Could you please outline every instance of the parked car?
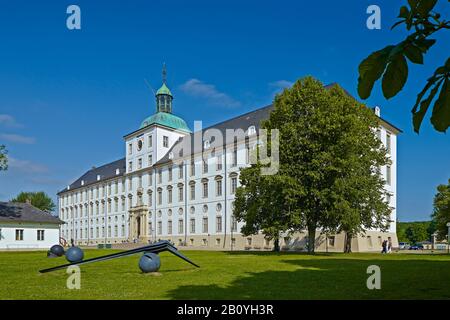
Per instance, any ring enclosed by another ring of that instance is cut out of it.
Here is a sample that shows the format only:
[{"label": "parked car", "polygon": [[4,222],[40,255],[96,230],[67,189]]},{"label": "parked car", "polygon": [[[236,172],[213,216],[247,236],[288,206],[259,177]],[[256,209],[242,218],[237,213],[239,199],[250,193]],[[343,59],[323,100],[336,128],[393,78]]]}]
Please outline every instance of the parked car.
[{"label": "parked car", "polygon": [[399,249],[402,250],[406,250],[410,248],[410,247],[409,243],[405,242],[399,242]]},{"label": "parked car", "polygon": [[423,245],[419,244],[415,245],[414,245],[409,248],[409,250],[422,250],[424,249]]}]

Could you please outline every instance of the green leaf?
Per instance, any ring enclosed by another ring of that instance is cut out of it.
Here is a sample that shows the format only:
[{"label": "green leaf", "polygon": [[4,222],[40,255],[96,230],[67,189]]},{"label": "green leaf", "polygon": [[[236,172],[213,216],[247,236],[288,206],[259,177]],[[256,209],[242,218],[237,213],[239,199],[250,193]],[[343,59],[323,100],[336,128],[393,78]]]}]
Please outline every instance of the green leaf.
[{"label": "green leaf", "polygon": [[439,97],[436,101],[433,108],[433,114],[432,112],[431,122],[436,130],[441,132],[445,132],[450,125],[450,82],[449,78],[446,78],[442,87]]},{"label": "green leaf", "polygon": [[[420,109],[417,113],[413,111],[413,123],[414,131],[419,134],[420,127],[424,117],[428,109],[430,104],[434,98],[442,82],[442,80],[437,83],[430,93],[428,97],[420,103]],[[425,88],[426,90],[435,82],[429,82]],[[416,110],[417,108],[416,107],[412,110]],[[423,93],[420,98],[420,100],[423,95]]]},{"label": "green leaf", "polygon": [[397,94],[403,87],[406,82],[408,75],[408,68],[406,60],[403,55],[399,54],[393,58],[387,67],[382,80],[382,86],[383,94],[386,99],[389,99]]},{"label": "green leaf", "polygon": [[410,5],[411,9],[414,9],[417,5],[418,0],[408,0],[408,4]]},{"label": "green leaf", "polygon": [[428,90],[437,80],[437,78],[435,77],[431,77],[431,78],[427,80],[427,84],[426,85],[418,95],[416,101],[416,102],[412,110],[412,113],[415,113],[419,104],[422,99],[424,95]]},{"label": "green leaf", "polygon": [[423,53],[426,53],[428,50],[436,41],[435,39],[428,39],[422,38],[424,39],[419,39],[415,41],[415,44],[421,49]]},{"label": "green leaf", "polygon": [[421,0],[418,6],[417,10],[420,16],[425,17],[429,14],[429,12],[433,9],[437,2],[437,0]]},{"label": "green leaf", "polygon": [[400,12],[398,17],[401,18],[407,18],[408,14],[409,16],[409,11],[407,7],[406,6],[403,6],[400,8]]},{"label": "green leaf", "polygon": [[404,53],[409,60],[414,63],[419,64],[423,64],[423,56],[422,52],[419,47],[416,46],[412,44],[405,47],[407,48],[404,49]]},{"label": "green leaf", "polygon": [[379,79],[385,70],[389,55],[394,46],[388,46],[383,49],[372,53],[364,60],[360,64],[358,68],[359,73],[358,84],[358,92],[359,96],[363,99],[367,99],[369,97],[374,85],[375,81]]}]

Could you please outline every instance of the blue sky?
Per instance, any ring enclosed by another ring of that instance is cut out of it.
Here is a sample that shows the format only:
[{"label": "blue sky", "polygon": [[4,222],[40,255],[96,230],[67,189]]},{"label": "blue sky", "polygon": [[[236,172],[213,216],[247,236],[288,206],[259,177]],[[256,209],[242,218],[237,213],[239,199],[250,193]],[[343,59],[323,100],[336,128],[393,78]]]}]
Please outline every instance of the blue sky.
[{"label": "blue sky", "polygon": [[[356,97],[357,66],[370,52],[400,41],[405,34],[403,29],[389,31],[403,1],[373,0],[323,1],[234,1],[136,1],[1,1],[0,25],[0,143],[7,145],[11,160],[9,172],[0,174],[0,200],[8,200],[20,191],[44,190],[56,198],[56,192],[90,168],[118,159],[124,155],[123,135],[137,129],[143,119],[153,113],[155,106],[153,94],[145,85],[144,78],[156,89],[161,83],[161,63],[167,62],[169,84],[175,96],[174,112],[185,119],[192,128],[194,120],[202,120],[206,126],[270,103],[275,93],[281,88],[306,75],[313,75],[325,83],[337,82]],[[432,130],[427,117],[420,135],[412,132],[410,111],[417,93],[435,68],[443,64],[450,49],[449,32],[437,36],[438,44],[426,55],[426,66],[410,65],[410,77],[403,91],[389,102],[384,99],[377,84],[368,105],[381,105],[383,117],[405,131],[399,138],[398,161],[398,218],[403,221],[429,219],[436,186],[450,179],[450,138]],[[69,31],[66,27],[66,9],[72,3],[81,7],[82,30]],[[372,4],[380,5],[382,17],[382,30],[366,29],[366,8]],[[438,0],[441,11],[448,14],[448,5],[445,0]]]}]

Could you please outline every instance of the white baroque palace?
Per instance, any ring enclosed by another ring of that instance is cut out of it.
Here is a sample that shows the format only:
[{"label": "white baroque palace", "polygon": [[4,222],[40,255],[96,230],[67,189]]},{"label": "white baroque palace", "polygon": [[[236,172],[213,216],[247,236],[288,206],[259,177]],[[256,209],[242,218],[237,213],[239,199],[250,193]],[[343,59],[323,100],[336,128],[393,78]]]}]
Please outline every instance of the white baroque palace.
[{"label": "white baroque palace", "polygon": [[[172,113],[172,95],[166,83],[164,74],[163,86],[156,92],[156,113],[144,120],[139,129],[124,136],[125,144],[125,157],[102,166],[92,168],[59,193],[59,218],[65,222],[61,227],[62,237],[82,245],[113,244],[128,242],[146,243],[163,239],[169,240],[180,246],[222,250],[237,249],[268,250],[272,248],[273,242],[265,239],[262,234],[246,237],[240,234],[241,223],[237,223],[232,215],[234,195],[239,183],[239,173],[241,168],[249,165],[249,153],[256,143],[256,138],[261,120],[267,119],[273,106],[267,106],[225,121],[205,129],[192,133],[185,121]],[[377,133],[386,146],[392,163],[382,169],[387,189],[391,195],[388,200],[392,208],[391,225],[389,232],[369,231],[353,240],[352,251],[366,251],[381,250],[381,241],[391,239],[395,247],[397,243],[395,223],[396,219],[396,196],[397,136],[401,131],[380,117],[380,126]],[[317,250],[341,251],[344,243],[344,234],[325,235],[318,233]],[[284,248],[305,249],[307,234],[299,233],[285,238],[281,243]],[[227,128],[242,132],[234,137],[212,147],[214,138],[208,137],[207,131],[221,132],[224,137]],[[374,110],[380,116],[379,107]],[[200,143],[194,143],[199,136]]]}]

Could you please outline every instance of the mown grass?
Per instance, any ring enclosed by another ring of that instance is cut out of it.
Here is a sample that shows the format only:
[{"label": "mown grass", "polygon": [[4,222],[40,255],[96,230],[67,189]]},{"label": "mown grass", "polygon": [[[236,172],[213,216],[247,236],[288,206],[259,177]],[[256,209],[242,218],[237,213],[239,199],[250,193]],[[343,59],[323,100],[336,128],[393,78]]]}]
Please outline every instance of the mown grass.
[{"label": "mown grass", "polygon": [[[317,254],[313,256],[293,253],[273,253],[185,251],[184,254],[202,267],[197,269],[178,258],[167,253],[161,254],[162,266],[158,275],[142,274],[138,267],[139,255],[90,264],[81,266],[81,290],[70,290],[65,286],[68,276],[64,270],[43,274],[37,273],[40,269],[58,265],[66,262],[64,258],[47,259],[44,252],[0,252],[0,299],[271,299],[450,299],[450,257],[446,255],[406,254]],[[366,286],[367,275],[366,270],[369,265],[378,265],[381,269],[381,290],[368,290]],[[85,250],[85,257],[88,258],[114,252],[110,250]]]}]

